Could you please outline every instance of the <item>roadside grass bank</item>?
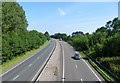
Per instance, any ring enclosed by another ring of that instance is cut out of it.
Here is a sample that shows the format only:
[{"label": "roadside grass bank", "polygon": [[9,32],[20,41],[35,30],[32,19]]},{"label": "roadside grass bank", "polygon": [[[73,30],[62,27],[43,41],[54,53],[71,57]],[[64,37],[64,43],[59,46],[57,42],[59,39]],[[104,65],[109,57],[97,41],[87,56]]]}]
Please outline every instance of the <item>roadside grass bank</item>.
[{"label": "roadside grass bank", "polygon": [[[105,67],[106,67],[108,70],[110,70],[113,74],[115,74],[112,76],[115,79],[115,81],[118,81],[119,80],[120,81],[120,56],[116,56],[116,57],[103,57],[103,58],[100,58],[98,60],[101,64],[104,64]],[[114,76],[114,75],[116,75]],[[115,77],[116,76],[116,77]]]},{"label": "roadside grass bank", "polygon": [[78,52],[84,57],[82,58],[88,58],[86,54],[85,55],[82,51]]},{"label": "roadside grass bank", "polygon": [[120,77],[120,56],[116,56],[118,57],[108,57],[100,58],[99,61],[100,63],[105,65],[105,66],[119,77]]},{"label": "roadside grass bank", "polygon": [[102,69],[94,62],[90,60],[88,61],[97,71],[105,80],[106,81],[115,81],[107,72]]},{"label": "roadside grass bank", "polygon": [[[94,62],[90,59],[88,59],[88,61],[97,71],[105,80],[105,81],[118,83],[120,81],[117,79],[113,76],[112,76],[106,71]],[[81,51],[80,50],[80,54],[84,57],[88,58],[88,56]],[[109,61],[105,59],[107,62],[108,64],[109,62]],[[100,59],[104,61],[104,59],[102,58]]]},{"label": "roadside grass bank", "polygon": [[0,68],[2,69],[2,73],[1,71],[0,74],[4,73],[5,72],[19,63],[26,59],[34,54],[38,51],[42,49],[44,47],[50,43],[50,41],[46,41],[43,45],[36,49],[34,49],[25,53],[26,54],[21,54],[21,55],[13,58],[13,59],[6,62],[1,65],[0,64]]}]

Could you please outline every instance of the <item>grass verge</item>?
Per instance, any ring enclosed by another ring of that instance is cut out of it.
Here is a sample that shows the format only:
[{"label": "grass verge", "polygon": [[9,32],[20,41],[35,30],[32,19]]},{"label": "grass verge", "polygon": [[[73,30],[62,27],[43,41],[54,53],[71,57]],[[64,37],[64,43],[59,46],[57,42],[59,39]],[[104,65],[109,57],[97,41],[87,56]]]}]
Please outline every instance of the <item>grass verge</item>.
[{"label": "grass verge", "polygon": [[112,57],[105,57],[99,58],[99,61],[102,65],[103,63],[106,68],[107,66],[107,69],[111,70],[119,79],[120,75],[120,56],[114,56]]},{"label": "grass verge", "polygon": [[[111,81],[116,82],[116,80],[109,75],[106,71],[102,69],[94,62],[90,60],[87,61],[96,69],[96,70],[105,80],[106,81]],[[86,54],[85,55],[82,51],[78,52],[84,57],[88,58]]]},{"label": "grass verge", "polygon": [[83,56],[81,57],[87,58],[87,55],[85,54],[81,51],[79,53]]},{"label": "grass verge", "polygon": [[50,41],[46,41],[44,44],[37,49],[34,49],[30,51],[26,52],[26,53],[19,56],[13,58],[13,59],[6,62],[1,65],[0,64],[0,68],[2,69],[2,73],[1,71],[0,74],[4,73],[5,72],[19,63],[26,59],[34,54],[38,51],[42,49],[44,47],[49,44]]},{"label": "grass verge", "polygon": [[105,80],[106,81],[115,81],[107,72],[102,69],[92,61],[89,60],[89,62],[97,71]]}]

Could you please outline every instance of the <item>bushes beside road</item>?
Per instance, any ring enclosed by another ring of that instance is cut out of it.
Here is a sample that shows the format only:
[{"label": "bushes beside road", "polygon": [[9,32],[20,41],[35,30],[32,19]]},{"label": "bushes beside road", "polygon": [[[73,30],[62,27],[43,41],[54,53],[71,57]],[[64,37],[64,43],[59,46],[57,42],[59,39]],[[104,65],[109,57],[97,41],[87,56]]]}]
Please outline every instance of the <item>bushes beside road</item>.
[{"label": "bushes beside road", "polygon": [[[99,28],[94,32],[92,34],[86,33],[84,33],[80,31],[73,32],[72,35],[67,36],[63,37],[64,36],[59,33],[59,35],[55,35],[51,37],[58,38],[59,38],[59,37],[71,44],[76,50],[80,51],[84,51],[95,60],[98,61],[112,72],[117,76],[120,78],[120,73],[119,75],[120,67],[120,58],[119,60],[120,56],[120,20],[118,18],[114,18],[113,20],[106,22],[105,26],[103,26]],[[117,58],[114,58],[115,57]]]},{"label": "bushes beside road", "polygon": [[115,72],[113,73],[119,77],[120,77],[120,57],[106,57],[104,58],[100,58],[99,61],[102,65],[103,63],[105,67],[113,72]]}]

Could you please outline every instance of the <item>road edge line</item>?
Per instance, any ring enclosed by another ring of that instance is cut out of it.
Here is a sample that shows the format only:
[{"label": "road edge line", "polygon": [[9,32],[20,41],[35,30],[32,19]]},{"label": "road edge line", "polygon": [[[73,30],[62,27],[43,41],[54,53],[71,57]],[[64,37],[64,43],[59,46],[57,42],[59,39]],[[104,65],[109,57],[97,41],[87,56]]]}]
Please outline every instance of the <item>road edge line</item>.
[{"label": "road edge line", "polygon": [[64,51],[63,46],[60,42],[60,44],[62,51],[62,56],[63,54],[62,58],[63,62],[62,66],[63,64],[62,68],[63,66],[62,71],[63,69],[62,76],[62,82],[64,83],[65,78],[64,75],[65,70],[64,72],[65,68],[64,57]]},{"label": "road edge line", "polygon": [[[31,58],[41,50],[43,49],[50,44],[50,43],[44,47],[43,48],[39,50],[35,53],[26,59],[16,65],[7,71],[0,75],[0,77],[1,77],[6,74],[12,70],[26,61]],[[51,40],[50,41],[51,43]]]},{"label": "road edge line", "polygon": [[86,64],[89,68],[99,81],[102,81],[100,79],[91,68],[87,63],[86,61],[82,59]]},{"label": "road edge line", "polygon": [[53,48],[47,59],[46,59],[41,67],[35,75],[31,81],[34,83],[37,83],[35,82],[40,80],[38,80],[39,76],[43,73],[42,72],[44,69],[50,58],[54,51],[56,47],[56,40]]}]

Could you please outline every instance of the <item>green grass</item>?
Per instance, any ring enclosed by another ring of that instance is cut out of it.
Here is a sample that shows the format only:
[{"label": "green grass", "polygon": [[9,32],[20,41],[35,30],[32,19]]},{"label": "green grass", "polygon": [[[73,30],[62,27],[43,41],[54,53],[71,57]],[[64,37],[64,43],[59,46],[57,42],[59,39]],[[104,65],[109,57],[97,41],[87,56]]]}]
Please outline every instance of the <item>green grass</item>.
[{"label": "green grass", "polygon": [[23,54],[20,56],[14,57],[13,59],[6,62],[1,65],[0,64],[0,69],[2,69],[2,73],[1,71],[0,74],[3,73],[13,67],[17,64],[21,62],[34,54],[48,44],[50,41],[46,41],[44,44],[37,49],[34,49],[25,53],[23,56]]},{"label": "green grass", "polygon": [[89,61],[89,62],[97,71],[106,81],[115,81],[114,78],[113,78],[105,71],[98,66],[92,61]]},{"label": "green grass", "polygon": [[[97,65],[95,64],[97,63],[92,62],[94,61],[89,60],[88,61],[97,71],[106,81],[114,81],[115,83],[115,79],[110,76],[106,71],[102,69]],[[85,54],[81,51],[79,52],[83,57],[87,58],[87,55]]]},{"label": "green grass", "polygon": [[84,58],[88,58],[86,57],[88,56],[81,51],[79,52]]},{"label": "green grass", "polygon": [[116,56],[118,57],[108,57],[100,58],[99,61],[100,62],[106,67],[108,68],[106,69],[108,69],[113,73],[119,77],[120,77],[120,56]]}]

